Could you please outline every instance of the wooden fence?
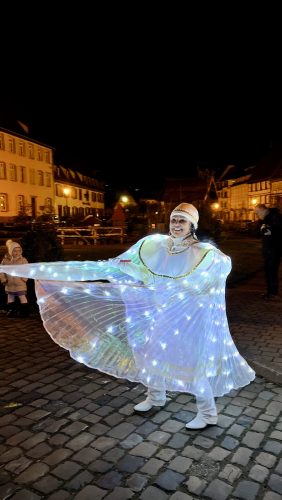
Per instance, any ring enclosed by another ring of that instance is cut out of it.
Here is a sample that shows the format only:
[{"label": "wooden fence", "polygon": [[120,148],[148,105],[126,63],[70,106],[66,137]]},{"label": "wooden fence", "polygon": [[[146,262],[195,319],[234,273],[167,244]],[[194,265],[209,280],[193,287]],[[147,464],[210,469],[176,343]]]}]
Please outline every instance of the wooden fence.
[{"label": "wooden fence", "polygon": [[80,244],[93,245],[106,243],[111,241],[117,241],[120,243],[124,243],[126,236],[124,228],[120,227],[101,227],[81,228],[74,227],[70,228],[57,228],[57,236],[61,241],[62,245],[71,244]]}]

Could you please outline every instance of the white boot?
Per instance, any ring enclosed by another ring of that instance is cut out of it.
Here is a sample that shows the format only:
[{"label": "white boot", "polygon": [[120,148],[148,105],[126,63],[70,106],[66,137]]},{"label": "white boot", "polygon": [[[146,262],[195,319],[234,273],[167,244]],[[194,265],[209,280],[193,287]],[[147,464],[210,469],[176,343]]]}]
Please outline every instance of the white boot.
[{"label": "white boot", "polygon": [[218,420],[217,416],[206,416],[199,412],[194,419],[187,423],[186,426],[187,429],[195,429],[193,430],[199,429],[203,429],[208,425],[216,425]]},{"label": "white boot", "polygon": [[148,388],[147,394],[147,398],[142,402],[136,405],[134,408],[135,411],[144,412],[149,411],[152,407],[156,406],[161,407],[165,405],[166,403],[166,392],[162,390],[158,390],[150,388]]},{"label": "white boot", "polygon": [[186,424],[186,428],[195,430],[198,429],[204,429],[208,425],[216,425],[218,420],[216,407],[214,398],[213,397],[206,399],[198,398],[197,396],[196,400],[198,412],[195,418]]}]

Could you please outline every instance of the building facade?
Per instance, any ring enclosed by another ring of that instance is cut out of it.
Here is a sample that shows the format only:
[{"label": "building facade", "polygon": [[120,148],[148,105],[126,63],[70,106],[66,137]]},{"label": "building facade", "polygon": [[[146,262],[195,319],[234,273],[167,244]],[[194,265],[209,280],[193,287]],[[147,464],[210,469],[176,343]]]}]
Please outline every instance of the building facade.
[{"label": "building facade", "polygon": [[20,216],[35,219],[43,215],[55,215],[61,218],[73,217],[80,219],[90,214],[100,218],[104,213],[104,184],[91,177],[62,166],[54,166],[54,148],[25,136],[0,128],[0,222],[12,222],[15,218]]},{"label": "building facade", "polygon": [[42,143],[37,142],[25,137],[0,128],[0,220],[11,220],[15,217],[21,215],[26,215],[34,218],[43,213],[52,213],[54,204],[53,158],[53,148]]},{"label": "building facade", "polygon": [[264,204],[269,207],[279,207],[282,211],[282,165],[280,162],[273,164],[264,162],[248,169],[249,173],[247,175],[230,179],[222,179],[217,182],[218,204],[218,216],[223,222],[238,225],[244,225],[245,223],[255,221],[257,218],[255,214],[254,209],[257,204]]},{"label": "building facade", "polygon": [[55,200],[55,213],[61,218],[67,218],[69,217],[81,219],[88,215],[93,215],[100,220],[104,214],[104,188],[103,183],[93,178],[80,173],[68,168],[61,166],[54,166]]}]

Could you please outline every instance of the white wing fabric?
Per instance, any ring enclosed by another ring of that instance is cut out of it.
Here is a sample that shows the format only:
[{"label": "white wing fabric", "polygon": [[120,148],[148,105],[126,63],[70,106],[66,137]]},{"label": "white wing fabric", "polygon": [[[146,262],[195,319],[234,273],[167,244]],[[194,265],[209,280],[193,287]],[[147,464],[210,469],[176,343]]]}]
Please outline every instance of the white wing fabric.
[{"label": "white wing fabric", "polygon": [[[230,334],[225,309],[225,282],[231,268],[230,259],[212,245],[199,243],[178,255],[168,255],[167,250],[167,237],[158,235],[144,238],[117,258],[99,262],[61,262],[20,266],[5,266],[4,272],[12,271],[15,275],[35,278],[38,303],[45,328],[55,342],[69,351],[73,358],[90,367],[120,378],[125,378],[155,388],[203,395],[199,381],[208,379],[215,397],[225,394],[232,389],[244,386],[254,379],[255,374],[238,352]],[[93,280],[108,280],[104,284]]]}]

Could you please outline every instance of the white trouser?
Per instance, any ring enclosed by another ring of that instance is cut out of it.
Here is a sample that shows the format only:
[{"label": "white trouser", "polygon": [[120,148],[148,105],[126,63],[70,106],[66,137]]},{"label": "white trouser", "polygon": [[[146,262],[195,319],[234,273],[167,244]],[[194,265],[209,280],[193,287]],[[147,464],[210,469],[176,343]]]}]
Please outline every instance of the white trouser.
[{"label": "white trouser", "polygon": [[155,403],[156,402],[165,401],[166,399],[166,391],[164,390],[159,390],[148,387],[147,390],[147,397],[150,401]]},{"label": "white trouser", "polygon": [[197,382],[195,389],[196,394],[202,394],[196,396],[196,403],[198,412],[206,416],[217,416],[217,411],[215,401],[213,394],[212,389],[208,380],[205,378]]},{"label": "white trouser", "polygon": [[[196,384],[196,388],[197,392],[201,394],[201,396],[196,396],[196,403],[198,412],[206,416],[217,416],[217,411],[215,401],[211,387],[207,379],[203,379]],[[153,402],[164,401],[166,398],[166,390],[159,390],[148,387],[147,394],[149,400]]]},{"label": "white trouser", "polygon": [[198,413],[200,413],[208,417],[209,416],[217,416],[217,411],[214,398],[213,396],[210,398],[203,398],[196,396],[196,401],[197,409]]}]

